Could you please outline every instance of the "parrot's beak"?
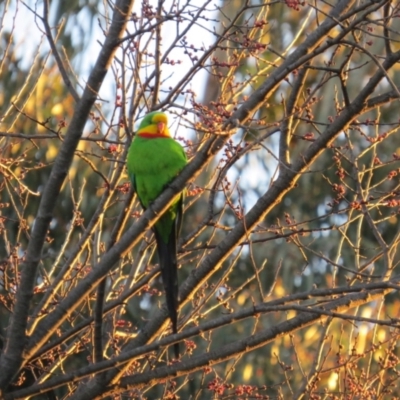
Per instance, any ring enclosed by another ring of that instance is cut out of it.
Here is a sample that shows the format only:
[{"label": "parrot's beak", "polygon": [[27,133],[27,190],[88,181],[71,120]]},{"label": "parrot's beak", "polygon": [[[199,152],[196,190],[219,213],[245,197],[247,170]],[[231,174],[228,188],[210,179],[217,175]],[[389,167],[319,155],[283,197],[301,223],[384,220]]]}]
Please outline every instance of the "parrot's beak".
[{"label": "parrot's beak", "polygon": [[165,131],[166,124],[162,122],[158,122],[157,125],[157,129],[159,134],[164,134],[164,129]]}]

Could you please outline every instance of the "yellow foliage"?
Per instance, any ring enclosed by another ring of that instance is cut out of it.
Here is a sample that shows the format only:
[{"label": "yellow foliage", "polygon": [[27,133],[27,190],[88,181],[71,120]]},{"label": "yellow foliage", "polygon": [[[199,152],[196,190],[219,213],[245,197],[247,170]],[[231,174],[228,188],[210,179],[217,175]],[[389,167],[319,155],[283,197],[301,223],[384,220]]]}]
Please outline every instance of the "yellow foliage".
[{"label": "yellow foliage", "polygon": [[11,147],[11,154],[14,156],[18,154],[19,154],[21,146],[21,142],[14,142]]},{"label": "yellow foliage", "polygon": [[387,333],[385,329],[383,328],[379,328],[377,332],[377,337],[378,341],[383,342],[387,339],[386,338]]},{"label": "yellow foliage", "polygon": [[328,386],[330,390],[332,390],[336,389],[338,380],[339,378],[338,374],[335,372],[331,372],[331,373],[328,380]]},{"label": "yellow foliage", "polygon": [[246,300],[247,296],[247,295],[243,293],[241,293],[237,298],[237,302],[239,306],[245,305],[244,304]]},{"label": "yellow foliage", "polygon": [[279,357],[280,347],[280,346],[277,340],[272,346],[271,349],[271,355],[270,364],[272,365],[276,365],[277,363],[277,359],[275,356],[275,355]]},{"label": "yellow foliage", "polygon": [[364,353],[366,346],[366,341],[369,330],[367,325],[365,324],[363,324],[359,329],[359,333],[356,345],[356,350],[357,354],[361,354]]},{"label": "yellow foliage", "polygon": [[252,365],[248,363],[243,370],[243,379],[246,383],[247,382],[252,378],[253,372],[253,367]]},{"label": "yellow foliage", "polygon": [[46,160],[49,161],[53,161],[56,157],[58,153],[58,147],[50,143],[49,142],[48,148],[46,152]]},{"label": "yellow foliage", "polygon": [[296,312],[295,310],[289,310],[287,313],[287,319],[290,319],[295,317],[297,313]]},{"label": "yellow foliage", "polygon": [[54,105],[51,110],[51,114],[55,116],[62,116],[64,113],[64,107],[62,103],[58,103]]},{"label": "yellow foliage", "polygon": [[286,294],[284,288],[282,284],[282,279],[280,278],[279,277],[275,286],[275,287],[274,291],[277,298],[282,297]]},{"label": "yellow foliage", "polygon": [[305,335],[305,340],[310,340],[318,333],[318,329],[317,326],[311,326],[310,328],[306,330]]}]

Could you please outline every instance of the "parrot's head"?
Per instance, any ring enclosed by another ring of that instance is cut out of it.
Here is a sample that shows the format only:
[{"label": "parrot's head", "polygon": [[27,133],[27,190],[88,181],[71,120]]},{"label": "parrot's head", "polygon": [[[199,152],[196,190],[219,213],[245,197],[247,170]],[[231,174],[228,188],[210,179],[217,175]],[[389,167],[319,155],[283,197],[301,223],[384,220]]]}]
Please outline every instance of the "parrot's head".
[{"label": "parrot's head", "polygon": [[139,126],[137,133],[139,136],[146,137],[171,137],[167,124],[168,120],[167,114],[157,111],[153,111],[155,112],[148,113],[143,119]]}]

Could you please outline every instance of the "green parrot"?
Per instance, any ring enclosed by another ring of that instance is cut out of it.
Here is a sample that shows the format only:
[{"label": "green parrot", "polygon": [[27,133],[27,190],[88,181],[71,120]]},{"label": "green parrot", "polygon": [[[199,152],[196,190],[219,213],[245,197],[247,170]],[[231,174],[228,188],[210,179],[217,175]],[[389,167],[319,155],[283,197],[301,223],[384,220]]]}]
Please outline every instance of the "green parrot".
[{"label": "green parrot", "polygon": [[[155,111],[147,114],[142,121],[129,149],[127,159],[127,167],[129,176],[135,191],[143,208],[147,209],[156,198],[161,194],[164,189],[179,173],[187,163],[186,154],[182,146],[171,137],[167,124],[168,118],[166,113]],[[155,235],[163,283],[165,291],[167,307],[172,324],[173,333],[177,332],[178,285],[177,268],[177,238],[181,228],[184,191],[176,197],[171,205],[154,225],[153,230]],[[177,342],[174,347],[176,358],[179,358],[179,345]]]}]

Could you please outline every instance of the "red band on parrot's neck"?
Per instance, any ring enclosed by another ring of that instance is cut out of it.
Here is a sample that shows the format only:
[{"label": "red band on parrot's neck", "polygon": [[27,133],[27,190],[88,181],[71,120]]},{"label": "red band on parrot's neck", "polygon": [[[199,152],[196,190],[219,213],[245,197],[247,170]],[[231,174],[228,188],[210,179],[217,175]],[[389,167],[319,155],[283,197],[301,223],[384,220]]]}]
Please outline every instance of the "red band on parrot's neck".
[{"label": "red band on parrot's neck", "polygon": [[146,138],[168,138],[169,136],[164,134],[152,133],[151,133],[142,132],[138,133],[138,136]]}]

